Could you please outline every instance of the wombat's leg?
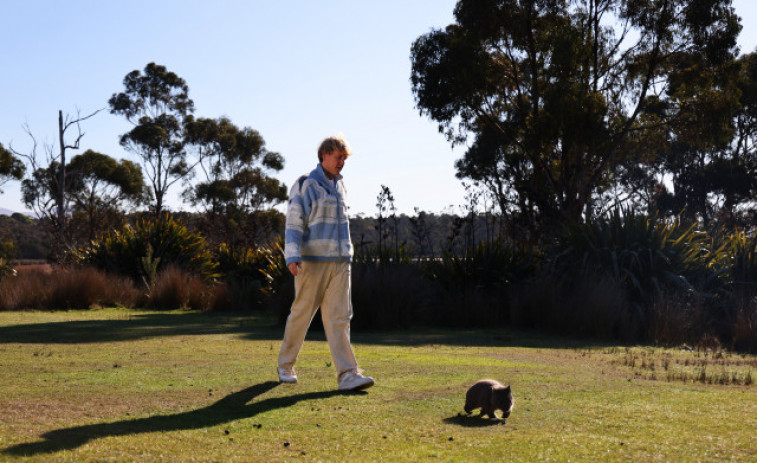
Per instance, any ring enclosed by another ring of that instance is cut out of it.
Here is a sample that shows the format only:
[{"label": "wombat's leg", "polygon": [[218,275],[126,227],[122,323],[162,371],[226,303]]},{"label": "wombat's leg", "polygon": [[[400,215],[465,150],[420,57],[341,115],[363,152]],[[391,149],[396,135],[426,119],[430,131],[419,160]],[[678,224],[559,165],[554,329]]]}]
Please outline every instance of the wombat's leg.
[{"label": "wombat's leg", "polygon": [[467,401],[464,407],[464,409],[465,413],[470,414],[472,413],[473,409]]}]

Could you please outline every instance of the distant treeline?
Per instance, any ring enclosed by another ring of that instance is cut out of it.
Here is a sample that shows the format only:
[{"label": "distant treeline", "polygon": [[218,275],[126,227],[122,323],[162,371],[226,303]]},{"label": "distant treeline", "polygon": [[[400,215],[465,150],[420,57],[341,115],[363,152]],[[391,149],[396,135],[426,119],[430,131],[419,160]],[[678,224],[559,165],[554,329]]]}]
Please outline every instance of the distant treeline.
[{"label": "distant treeline", "polygon": [[52,238],[48,227],[43,226],[40,221],[20,213],[15,213],[9,216],[0,214],[0,258],[4,257],[8,259],[21,260],[31,259],[35,260],[46,259],[50,254]]},{"label": "distant treeline", "polygon": [[[467,248],[482,242],[488,242],[499,236],[502,224],[500,215],[484,213],[467,216],[461,216],[450,213],[431,213],[420,211],[411,217],[405,214],[380,218],[359,214],[351,219],[351,231],[354,247],[358,253],[374,252],[380,248],[391,254],[399,247],[404,255],[426,258],[440,257],[443,251],[459,254]],[[37,260],[50,258],[52,249],[51,227],[42,219],[36,219],[19,213],[8,216],[0,214],[0,256],[12,260]],[[203,232],[207,225],[203,215],[198,213],[183,212],[175,214],[190,228]],[[273,222],[281,227],[279,231],[271,230],[267,237],[268,242],[283,234],[283,215]],[[142,214],[134,214],[127,217],[127,222],[135,222]]]}]

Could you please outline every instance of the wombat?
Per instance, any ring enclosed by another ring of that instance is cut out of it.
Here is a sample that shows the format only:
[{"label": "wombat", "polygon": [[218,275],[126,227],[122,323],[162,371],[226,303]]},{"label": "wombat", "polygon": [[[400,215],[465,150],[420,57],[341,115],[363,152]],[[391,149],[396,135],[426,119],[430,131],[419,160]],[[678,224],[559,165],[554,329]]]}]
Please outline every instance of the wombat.
[{"label": "wombat", "polygon": [[511,387],[509,385],[505,387],[495,380],[485,379],[477,382],[469,388],[466,394],[466,402],[464,408],[465,412],[469,414],[476,408],[481,408],[480,416],[487,415],[490,419],[497,418],[495,414],[496,410],[501,410],[503,419],[510,416],[514,403]]}]

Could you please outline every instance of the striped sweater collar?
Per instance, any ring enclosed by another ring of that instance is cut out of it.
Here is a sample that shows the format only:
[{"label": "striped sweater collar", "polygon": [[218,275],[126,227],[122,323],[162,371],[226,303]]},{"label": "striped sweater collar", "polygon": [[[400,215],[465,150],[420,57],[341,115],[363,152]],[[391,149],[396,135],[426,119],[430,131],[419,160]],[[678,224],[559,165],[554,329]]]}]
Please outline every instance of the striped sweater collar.
[{"label": "striped sweater collar", "polygon": [[342,180],[343,176],[339,173],[335,178],[335,182],[329,179],[326,175],[321,164],[318,164],[316,168],[311,172],[310,177],[314,179],[320,183],[334,193],[338,192],[335,184]]}]

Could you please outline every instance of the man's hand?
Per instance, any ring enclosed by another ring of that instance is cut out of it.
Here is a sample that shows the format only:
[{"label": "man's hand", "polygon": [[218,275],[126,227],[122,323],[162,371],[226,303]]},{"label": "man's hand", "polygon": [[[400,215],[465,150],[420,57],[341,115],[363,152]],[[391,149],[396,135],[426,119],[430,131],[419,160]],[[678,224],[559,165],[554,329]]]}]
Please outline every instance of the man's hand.
[{"label": "man's hand", "polygon": [[291,274],[296,277],[300,271],[301,269],[301,263],[299,262],[293,262],[288,265],[288,268]]}]

